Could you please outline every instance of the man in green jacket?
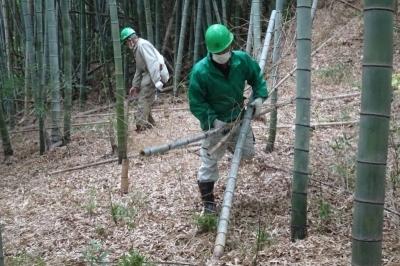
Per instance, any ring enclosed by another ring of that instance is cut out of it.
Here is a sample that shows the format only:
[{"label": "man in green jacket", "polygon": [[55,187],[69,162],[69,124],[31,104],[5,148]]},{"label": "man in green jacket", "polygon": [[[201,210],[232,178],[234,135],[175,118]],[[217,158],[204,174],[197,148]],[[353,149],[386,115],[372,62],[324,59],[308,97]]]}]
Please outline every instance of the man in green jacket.
[{"label": "man in green jacket", "polygon": [[[252,86],[253,93],[250,104],[254,106],[255,110],[254,116],[258,116],[263,102],[268,96],[266,83],[260,70],[259,64],[246,53],[241,51],[233,51],[231,47],[234,37],[232,33],[222,24],[213,24],[206,30],[205,38],[208,55],[197,63],[192,69],[188,94],[190,110],[195,117],[199,120],[202,130],[206,131],[214,128],[218,128],[241,118],[244,108],[244,90],[246,82]],[[203,213],[214,213],[216,208],[213,192],[214,184],[219,178],[217,161],[222,158],[227,148],[234,150],[235,144],[239,134],[239,127],[229,141],[217,149],[212,155],[207,152],[221,140],[223,133],[211,136],[204,140],[200,151],[201,163],[198,173],[198,184],[203,204]],[[254,156],[254,137],[251,128],[247,135],[243,150],[243,158],[247,159]]]}]

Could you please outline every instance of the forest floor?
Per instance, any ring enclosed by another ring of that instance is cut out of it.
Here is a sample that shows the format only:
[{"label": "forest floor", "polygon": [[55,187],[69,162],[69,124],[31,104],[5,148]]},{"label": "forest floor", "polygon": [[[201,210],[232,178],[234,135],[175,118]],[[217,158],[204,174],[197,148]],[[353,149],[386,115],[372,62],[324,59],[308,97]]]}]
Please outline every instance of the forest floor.
[{"label": "forest floor", "polygon": [[[52,172],[59,170],[112,158],[107,126],[100,124],[74,128],[70,145],[38,155],[37,132],[12,133],[12,140],[15,156],[0,164],[0,219],[7,265],[84,265],[102,259],[105,265],[114,265],[122,255],[133,249],[144,256],[154,265],[173,263],[177,265],[204,265],[211,256],[215,239],[215,232],[199,234],[196,222],[201,206],[195,175],[200,164],[198,144],[157,156],[141,157],[137,154],[144,147],[163,143],[199,132],[199,123],[189,112],[185,94],[177,101],[162,93],[154,109],[157,127],[140,134],[135,133],[130,119],[128,149],[130,157],[129,176],[130,186],[128,195],[120,195],[121,166],[115,162],[57,174]],[[313,100],[311,122],[316,125],[310,141],[310,168],[312,173],[309,184],[308,205],[308,236],[305,240],[290,242],[290,206],[294,134],[293,127],[295,111],[294,103],[280,108],[278,114],[279,128],[273,153],[264,152],[269,122],[254,121],[253,126],[256,139],[256,157],[250,161],[242,163],[239,172],[225,250],[220,265],[349,265],[351,256],[351,233],[353,198],[360,103],[360,95],[323,101]],[[312,99],[359,93],[361,85],[362,33],[362,19],[358,12],[335,1],[333,5],[318,11],[314,24],[313,43],[314,48],[334,34],[339,35],[314,56],[312,62]],[[394,91],[388,163],[385,207],[389,210],[384,212],[383,261],[384,265],[400,265],[400,172],[399,168],[400,112],[400,94],[398,89]],[[284,58],[280,70],[282,77],[291,70],[295,61],[294,34],[295,22],[289,22],[284,43]],[[221,177],[216,186],[217,201],[220,208],[230,163],[229,156],[224,156],[219,165]],[[295,96],[295,77],[291,77],[279,90],[280,102]],[[400,59],[399,27],[397,23],[395,38],[394,72],[399,73]],[[85,118],[74,118],[74,123],[108,120],[107,116],[99,113]],[[329,122],[350,122],[334,126],[322,125]]]}]

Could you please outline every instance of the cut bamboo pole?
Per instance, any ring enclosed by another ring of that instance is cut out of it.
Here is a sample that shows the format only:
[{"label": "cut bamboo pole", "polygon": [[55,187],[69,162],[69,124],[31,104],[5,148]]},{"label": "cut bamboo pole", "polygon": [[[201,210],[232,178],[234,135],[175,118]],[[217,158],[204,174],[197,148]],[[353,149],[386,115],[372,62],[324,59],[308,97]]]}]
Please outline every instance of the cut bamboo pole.
[{"label": "cut bamboo pole", "polygon": [[268,53],[271,39],[274,27],[275,18],[276,14],[276,10],[273,10],[271,13],[270,19],[268,25],[266,36],[264,42],[263,48],[260,57],[259,64],[261,71],[261,73],[264,73],[266,62],[268,57]]},{"label": "cut bamboo pole", "polygon": [[128,193],[129,185],[128,173],[129,167],[129,160],[127,159],[123,159],[122,162],[121,180],[121,192],[122,194],[126,194]]},{"label": "cut bamboo pole", "polygon": [[243,147],[247,134],[250,128],[251,121],[254,109],[255,107],[249,106],[246,111],[243,120],[235,150],[232,160],[230,171],[228,175],[226,187],[223,200],[222,207],[219,218],[216,240],[214,245],[214,249],[212,259],[214,261],[219,259],[222,255],[224,251],[225,244],[228,227],[230,216],[230,211],[232,207],[233,199],[236,183],[237,175],[240,163],[242,157]]},{"label": "cut bamboo pole", "polygon": [[147,156],[163,153],[176,148],[184,146],[197,141],[201,140],[225,130],[229,130],[232,126],[232,124],[227,124],[226,126],[219,128],[210,130],[205,132],[201,132],[193,136],[178,139],[169,143],[164,144],[157,146],[147,147],[140,151],[140,155]]}]

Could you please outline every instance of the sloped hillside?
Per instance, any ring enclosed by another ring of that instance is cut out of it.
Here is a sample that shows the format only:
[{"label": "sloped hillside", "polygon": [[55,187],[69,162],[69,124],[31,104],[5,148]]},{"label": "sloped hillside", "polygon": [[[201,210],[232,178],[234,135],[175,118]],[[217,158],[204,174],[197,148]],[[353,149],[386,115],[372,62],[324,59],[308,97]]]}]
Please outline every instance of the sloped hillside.
[{"label": "sloped hillside", "polygon": [[[151,157],[141,157],[137,154],[144,147],[163,143],[199,132],[198,121],[188,112],[185,94],[174,100],[167,94],[161,94],[154,111],[156,127],[139,135],[132,130],[133,124],[130,119],[129,152],[131,156],[129,170],[130,189],[127,195],[119,194],[121,167],[115,162],[59,173],[55,171],[109,159],[111,150],[107,125],[102,124],[90,125],[74,129],[71,144],[39,156],[36,132],[13,133],[12,138],[15,156],[1,165],[0,214],[6,260],[10,265],[84,265],[104,260],[106,265],[114,265],[122,255],[134,249],[154,265],[204,265],[211,256],[215,237],[214,232],[198,234],[196,217],[201,207],[196,181],[196,173],[199,166],[199,145],[193,145],[164,154]],[[279,128],[274,152],[264,153],[269,122],[254,121],[253,126],[256,139],[256,155],[253,160],[241,163],[225,253],[221,260],[222,265],[350,265],[351,252],[352,193],[355,179],[355,163],[360,103],[361,71],[363,24],[359,11],[339,1],[329,1],[317,12],[313,33],[313,48],[317,47],[332,36],[336,36],[312,58],[312,122],[314,129],[312,134],[310,160],[312,174],[309,185],[308,238],[294,243],[290,242],[290,205],[294,133],[292,128],[295,112],[293,104],[279,108]],[[389,152],[386,204],[384,219],[383,261],[385,265],[400,265],[400,167],[400,88],[394,91],[392,106],[391,143]],[[286,23],[280,78],[289,72],[295,63],[294,33],[295,21]],[[219,164],[221,178],[216,186],[216,195],[220,206],[231,159],[226,155]],[[295,77],[291,77],[279,89],[280,102],[290,99],[295,95]],[[397,20],[395,31],[394,73],[400,72],[400,25]],[[108,121],[109,115],[98,114],[74,119],[78,122]],[[347,95],[343,98],[327,99],[340,95]]]}]

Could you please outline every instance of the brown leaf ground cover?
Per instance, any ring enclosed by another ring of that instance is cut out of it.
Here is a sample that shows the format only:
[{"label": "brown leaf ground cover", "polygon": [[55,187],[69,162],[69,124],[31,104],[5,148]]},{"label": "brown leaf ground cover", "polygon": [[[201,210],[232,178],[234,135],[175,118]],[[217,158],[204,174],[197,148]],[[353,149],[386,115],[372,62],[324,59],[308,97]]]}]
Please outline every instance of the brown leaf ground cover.
[{"label": "brown leaf ground cover", "polygon": [[[107,128],[101,124],[75,128],[70,144],[39,156],[36,133],[12,134],[12,142],[15,153],[14,157],[0,165],[0,221],[3,231],[6,261],[10,265],[85,265],[100,260],[106,265],[115,265],[122,255],[133,249],[143,255],[154,265],[173,263],[180,265],[204,265],[211,255],[215,238],[215,233],[197,234],[196,216],[201,208],[196,181],[196,174],[199,163],[198,146],[194,145],[152,157],[141,157],[137,155],[143,147],[164,143],[180,137],[191,135],[199,131],[198,123],[188,110],[169,110],[188,106],[184,95],[180,103],[172,103],[170,96],[162,95],[156,107],[163,110],[154,112],[158,126],[141,134],[130,131],[128,149],[131,156],[129,171],[130,188],[127,196],[119,193],[121,167],[116,162],[58,174],[50,174],[55,171],[110,158],[110,146]],[[354,188],[358,126],[316,127],[312,134],[310,166],[312,173],[309,185],[308,238],[294,243],[290,242],[290,204],[294,133],[292,127],[282,127],[278,131],[275,149],[271,154],[264,151],[268,123],[254,121],[253,126],[256,138],[256,155],[253,160],[243,163],[240,168],[225,252],[220,265],[350,265],[351,252],[352,192]],[[316,46],[338,30],[343,33],[313,58],[313,97],[326,97],[361,91],[362,19],[353,10],[336,3],[318,11],[313,38]],[[329,101],[312,101],[312,123],[358,120],[360,96]],[[392,127],[392,144],[389,151],[386,208],[399,212],[399,180],[395,148],[399,145],[399,130],[400,96],[398,90],[394,92]],[[398,215],[386,210],[384,219],[383,264],[388,265],[400,265],[400,220]],[[284,50],[285,55],[280,73],[287,73],[294,64],[293,24],[288,28]],[[219,164],[221,177],[216,187],[217,201],[221,204],[226,178],[230,165],[229,156],[225,156]],[[287,105],[279,110],[279,125],[292,125],[294,120],[294,105]],[[279,96],[282,100],[294,97],[295,79],[291,78],[280,88]],[[399,71],[399,47],[397,29],[396,38],[394,72]],[[102,120],[103,116],[93,116],[91,121]]]}]

